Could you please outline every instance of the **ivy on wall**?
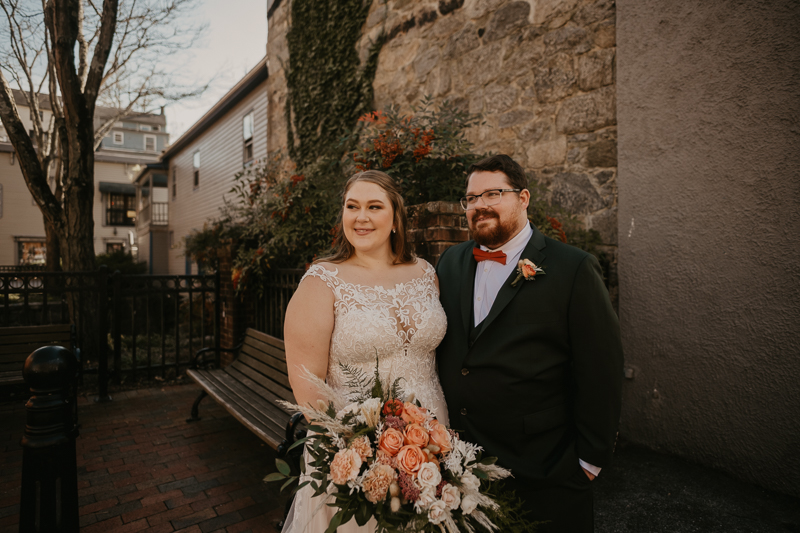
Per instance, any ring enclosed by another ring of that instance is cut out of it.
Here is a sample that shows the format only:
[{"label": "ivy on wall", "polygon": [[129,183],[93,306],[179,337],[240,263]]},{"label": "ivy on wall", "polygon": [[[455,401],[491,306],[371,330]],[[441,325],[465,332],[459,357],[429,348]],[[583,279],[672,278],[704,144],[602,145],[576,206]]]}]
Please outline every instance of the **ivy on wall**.
[{"label": "ivy on wall", "polygon": [[384,37],[372,44],[366,63],[361,66],[356,46],[361,37],[361,31],[370,9],[371,1],[357,0],[295,0],[291,6],[291,26],[287,35],[289,58],[287,73],[287,99],[286,112],[289,155],[301,171],[323,158],[339,159],[347,148],[341,145],[341,139],[353,129],[358,118],[371,109],[373,94],[373,82]]}]

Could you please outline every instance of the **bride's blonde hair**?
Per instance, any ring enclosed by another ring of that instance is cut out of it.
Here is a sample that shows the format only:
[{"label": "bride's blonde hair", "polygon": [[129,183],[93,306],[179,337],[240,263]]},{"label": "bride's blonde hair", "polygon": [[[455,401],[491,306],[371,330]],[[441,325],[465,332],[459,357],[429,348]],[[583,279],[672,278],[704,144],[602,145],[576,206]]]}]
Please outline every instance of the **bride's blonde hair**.
[{"label": "bride's blonde hair", "polygon": [[355,251],[354,247],[346,238],[343,228],[342,219],[344,207],[344,201],[349,190],[357,182],[367,182],[377,184],[386,194],[393,209],[394,227],[396,231],[390,234],[390,243],[394,258],[393,264],[402,264],[415,261],[415,256],[411,251],[406,237],[407,215],[403,199],[399,188],[393,179],[385,173],[377,170],[368,170],[356,174],[349,178],[344,187],[342,194],[342,207],[340,211],[335,229],[334,243],[331,255],[314,261],[314,263],[325,261],[335,263],[340,263],[352,257]]}]

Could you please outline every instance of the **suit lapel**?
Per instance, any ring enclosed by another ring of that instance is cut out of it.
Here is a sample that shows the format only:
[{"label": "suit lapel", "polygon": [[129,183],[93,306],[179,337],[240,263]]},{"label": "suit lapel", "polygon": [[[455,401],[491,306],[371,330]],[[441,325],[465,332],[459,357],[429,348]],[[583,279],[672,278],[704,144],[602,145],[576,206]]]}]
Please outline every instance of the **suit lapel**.
[{"label": "suit lapel", "polygon": [[[515,269],[501,287],[489,313],[483,322],[478,337],[488,329],[491,324],[510,302],[526,281],[522,280],[513,288],[511,284],[518,274]],[[542,250],[546,247],[544,237],[535,226],[532,225],[533,233],[521,255],[520,259],[528,259],[535,263],[537,266],[541,266],[546,256]],[[472,278],[474,281],[475,262],[473,259],[473,265],[472,270],[473,274]],[[472,289],[469,293],[471,298],[473,293]]]},{"label": "suit lapel", "polygon": [[461,281],[460,293],[461,295],[461,312],[464,331],[464,335],[469,335],[470,327],[470,321],[475,319],[472,314],[473,308],[474,282],[477,263],[472,254],[472,248],[476,244],[472,241],[472,246],[466,249],[465,256],[462,260],[463,268],[460,270],[465,273]]}]

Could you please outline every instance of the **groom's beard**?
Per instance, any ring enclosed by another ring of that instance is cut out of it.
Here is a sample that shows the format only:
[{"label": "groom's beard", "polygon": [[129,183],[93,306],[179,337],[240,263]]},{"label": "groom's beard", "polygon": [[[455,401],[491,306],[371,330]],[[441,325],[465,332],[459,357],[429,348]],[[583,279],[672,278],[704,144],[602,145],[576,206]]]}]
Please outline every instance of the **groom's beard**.
[{"label": "groom's beard", "polygon": [[498,223],[490,227],[479,229],[475,227],[471,227],[473,240],[478,244],[484,246],[490,249],[494,249],[498,248],[513,238],[517,231],[516,225],[514,220],[509,220],[504,223],[500,220],[499,216],[492,209],[476,209],[473,217],[484,216],[496,219]]}]

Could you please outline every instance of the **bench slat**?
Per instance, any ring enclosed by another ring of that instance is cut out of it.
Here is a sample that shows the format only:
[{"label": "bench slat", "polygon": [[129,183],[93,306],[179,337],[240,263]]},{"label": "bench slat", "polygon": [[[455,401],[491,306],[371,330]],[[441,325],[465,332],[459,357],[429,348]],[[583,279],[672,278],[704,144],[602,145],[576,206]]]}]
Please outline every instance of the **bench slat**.
[{"label": "bench slat", "polygon": [[292,414],[287,411],[280,405],[274,401],[266,398],[263,394],[263,389],[243,376],[232,375],[228,374],[223,380],[232,392],[242,397],[248,406],[252,404],[259,406],[259,410],[262,416],[269,420],[270,424],[277,428],[280,434],[283,435],[286,423]]},{"label": "bench slat", "polygon": [[203,372],[189,370],[188,375],[197,381],[210,396],[221,405],[233,416],[265,442],[273,448],[277,448],[280,439],[279,435],[253,420],[252,417],[245,412],[240,410],[240,406],[233,402],[224,389],[220,389],[214,382],[198,375],[197,372]]},{"label": "bench slat", "polygon": [[8,336],[33,334],[40,335],[46,335],[48,336],[53,333],[66,332],[71,332],[71,324],[59,324],[55,325],[29,326],[0,327],[0,343],[3,337]]},{"label": "bench slat", "polygon": [[256,359],[277,370],[282,374],[287,376],[288,370],[287,364],[284,359],[279,359],[267,353],[258,350],[252,346],[245,344],[242,348],[240,354],[246,354]]},{"label": "bench slat", "polygon": [[71,331],[63,331],[61,332],[48,333],[36,332],[32,332],[27,334],[13,335],[4,335],[0,336],[0,344],[4,345],[27,344],[41,342],[44,337],[48,342],[61,341],[71,342]]},{"label": "bench slat", "polygon": [[289,415],[278,406],[257,395],[248,392],[245,387],[234,378],[223,371],[212,371],[204,376],[215,384],[218,390],[223,391],[230,398],[232,403],[238,405],[238,409],[249,416],[255,423],[264,428],[268,428],[277,435],[282,435],[286,419]]},{"label": "bench slat", "polygon": [[4,356],[15,356],[21,354],[25,354],[24,358],[38,348],[43,346],[54,345],[69,347],[71,343],[68,341],[52,341],[48,340],[41,340],[27,344],[14,344],[10,345],[0,344],[0,358],[4,358]]},{"label": "bench slat", "polygon": [[252,357],[245,353],[241,353],[237,359],[237,364],[244,364],[250,367],[274,381],[287,389],[291,389],[287,374],[278,372],[263,362]]},{"label": "bench slat", "polygon": [[17,384],[21,384],[25,383],[22,375],[21,371],[15,372],[10,372],[0,371],[0,384],[4,385]]},{"label": "bench slat", "polygon": [[253,349],[254,351],[267,354],[281,361],[285,362],[285,351],[281,349],[264,342],[259,341],[258,339],[250,338],[245,338],[244,345]]},{"label": "bench slat", "polygon": [[252,338],[276,348],[281,352],[285,352],[285,344],[283,340],[282,340],[259,331],[252,328],[247,328],[246,333],[246,338]]},{"label": "bench slat", "polygon": [[262,396],[273,402],[278,400],[282,400],[294,403],[294,397],[291,391],[284,389],[273,382],[265,378],[253,370],[245,366],[237,367],[230,365],[226,369],[227,372],[241,380],[250,388]]}]

